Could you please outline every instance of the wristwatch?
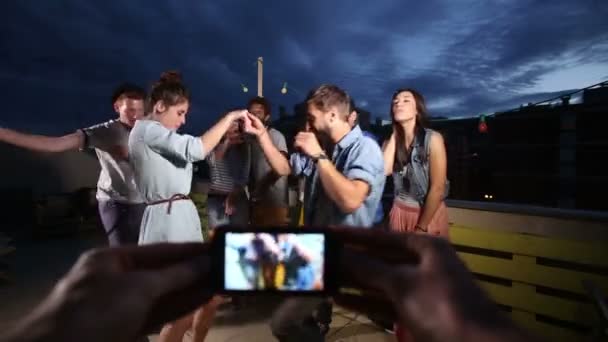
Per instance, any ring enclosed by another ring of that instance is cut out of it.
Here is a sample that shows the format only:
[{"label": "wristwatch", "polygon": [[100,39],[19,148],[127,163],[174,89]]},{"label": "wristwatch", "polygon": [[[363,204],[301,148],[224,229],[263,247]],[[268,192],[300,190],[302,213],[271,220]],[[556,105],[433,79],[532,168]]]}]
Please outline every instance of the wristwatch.
[{"label": "wristwatch", "polygon": [[314,156],[311,158],[314,163],[316,164],[319,160],[324,159],[329,159],[327,155],[323,152],[322,152],[315,156]]}]

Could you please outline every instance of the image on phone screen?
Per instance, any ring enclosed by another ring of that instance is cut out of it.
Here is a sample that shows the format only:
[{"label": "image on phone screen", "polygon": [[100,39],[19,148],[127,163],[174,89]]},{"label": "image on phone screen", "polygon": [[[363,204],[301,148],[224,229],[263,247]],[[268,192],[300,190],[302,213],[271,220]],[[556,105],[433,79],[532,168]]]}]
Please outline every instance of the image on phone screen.
[{"label": "image on phone screen", "polygon": [[228,291],[274,291],[319,292],[325,290],[324,268],[326,248],[325,233],[309,233],[227,232],[224,241],[224,266],[223,271],[224,289]]}]

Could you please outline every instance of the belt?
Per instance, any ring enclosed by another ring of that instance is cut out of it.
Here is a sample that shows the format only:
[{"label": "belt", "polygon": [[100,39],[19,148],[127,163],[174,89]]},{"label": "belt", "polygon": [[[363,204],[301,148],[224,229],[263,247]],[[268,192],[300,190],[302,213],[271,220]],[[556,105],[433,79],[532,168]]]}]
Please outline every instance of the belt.
[{"label": "belt", "polygon": [[169,198],[146,203],[149,206],[156,205],[166,203],[168,203],[167,211],[167,215],[171,213],[172,204],[174,201],[183,200],[190,200],[190,197],[186,195],[182,194],[175,194]]}]

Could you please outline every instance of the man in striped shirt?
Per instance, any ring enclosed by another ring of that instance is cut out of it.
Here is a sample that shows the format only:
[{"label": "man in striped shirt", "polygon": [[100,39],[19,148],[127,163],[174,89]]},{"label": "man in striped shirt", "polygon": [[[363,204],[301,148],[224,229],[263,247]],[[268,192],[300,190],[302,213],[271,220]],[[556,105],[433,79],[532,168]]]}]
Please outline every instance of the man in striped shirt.
[{"label": "man in striped shirt", "polygon": [[236,122],[226,134],[214,150],[206,159],[209,165],[210,181],[207,203],[208,222],[211,229],[226,224],[244,226],[248,224],[249,218],[249,211],[248,198],[245,189],[249,179],[250,161],[249,145],[244,143],[243,137]]}]

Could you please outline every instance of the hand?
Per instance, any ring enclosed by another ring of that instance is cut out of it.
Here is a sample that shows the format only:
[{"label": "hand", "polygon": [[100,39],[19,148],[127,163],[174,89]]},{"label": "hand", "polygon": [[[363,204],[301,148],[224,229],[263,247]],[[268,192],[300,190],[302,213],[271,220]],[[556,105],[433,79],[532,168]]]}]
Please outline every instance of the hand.
[{"label": "hand", "polygon": [[259,137],[266,133],[266,128],[262,121],[257,117],[249,112],[248,116],[248,120],[245,123],[244,127],[245,133],[246,133]]},{"label": "hand", "polygon": [[385,312],[388,307],[393,309],[394,320],[410,330],[416,340],[443,341],[447,340],[486,341],[496,341],[492,337],[508,338],[518,335],[514,340],[524,340],[523,335],[498,309],[474,281],[472,276],[446,240],[425,235],[413,234],[380,233],[373,231],[347,228],[334,228],[333,230],[344,246],[341,264],[343,286],[354,287],[364,292],[361,296],[342,294],[335,297],[339,304],[363,312]]},{"label": "hand", "polygon": [[248,116],[248,111],[245,109],[238,109],[240,110],[235,110],[228,113],[227,115],[230,119],[230,121],[234,122],[239,120],[243,120],[247,118]]},{"label": "hand", "polygon": [[307,156],[311,157],[315,157],[324,152],[320,145],[314,133],[310,132],[301,132],[296,135],[295,139],[294,146]]},{"label": "hand", "polygon": [[241,192],[242,190],[238,189],[234,190],[228,194],[224,203],[225,213],[228,216],[232,216],[234,213],[236,209],[236,202],[237,198]]},{"label": "hand", "polygon": [[32,331],[39,333],[46,327],[51,330],[42,333],[41,341],[51,340],[72,341],[131,341],[163,323],[176,319],[198,307],[210,298],[209,281],[210,258],[208,244],[193,243],[167,244],[100,249],[87,252],[82,255],[69,273],[61,279],[46,299],[14,331],[17,341]]},{"label": "hand", "polygon": [[235,208],[232,200],[230,195],[226,197],[224,204],[225,211],[225,215],[230,216],[234,213]]}]

